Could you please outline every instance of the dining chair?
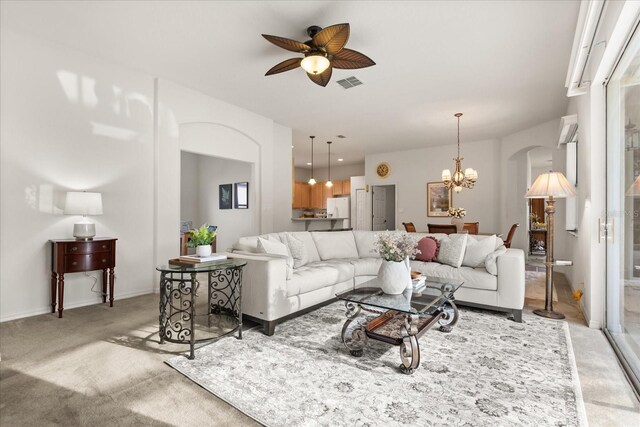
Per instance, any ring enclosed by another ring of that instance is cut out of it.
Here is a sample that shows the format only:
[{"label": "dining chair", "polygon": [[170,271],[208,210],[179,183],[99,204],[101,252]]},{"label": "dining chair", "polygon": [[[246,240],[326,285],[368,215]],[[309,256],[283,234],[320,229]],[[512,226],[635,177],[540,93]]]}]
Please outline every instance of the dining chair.
[{"label": "dining chair", "polygon": [[411,222],[409,222],[407,223],[404,222],[402,223],[405,228],[406,232],[415,233],[416,231],[416,229],[413,223]]},{"label": "dining chair", "polygon": [[436,233],[453,234],[457,233],[457,226],[452,224],[427,224],[428,226],[429,233]]},{"label": "dining chair", "polygon": [[516,229],[520,226],[517,223],[512,225],[507,235],[507,237],[505,241],[504,242],[504,246],[509,249],[512,242],[512,239],[516,231]]},{"label": "dining chair", "polygon": [[466,223],[465,221],[463,228],[463,229],[468,231],[468,235],[469,234],[477,235],[479,232],[479,222]]}]

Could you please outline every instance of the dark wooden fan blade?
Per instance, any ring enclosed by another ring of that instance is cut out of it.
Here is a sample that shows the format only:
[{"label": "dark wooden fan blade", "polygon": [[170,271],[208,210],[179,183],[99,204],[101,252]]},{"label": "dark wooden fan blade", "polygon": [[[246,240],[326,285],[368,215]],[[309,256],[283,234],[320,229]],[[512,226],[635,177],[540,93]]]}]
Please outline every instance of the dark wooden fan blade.
[{"label": "dark wooden fan blade", "polygon": [[305,52],[311,50],[311,47],[303,43],[290,39],[277,36],[262,34],[263,37],[270,42],[279,47],[293,52]]},{"label": "dark wooden fan blade", "polygon": [[338,24],[324,28],[313,37],[313,41],[316,47],[324,49],[327,53],[334,55],[338,53],[346,44],[349,38],[350,31],[350,27],[348,23],[343,24]]},{"label": "dark wooden fan blade", "polygon": [[324,87],[327,85],[331,78],[332,74],[332,66],[330,65],[323,73],[319,74],[313,74],[307,73],[308,77],[315,83],[319,85]]},{"label": "dark wooden fan blade", "polygon": [[359,52],[344,47],[341,51],[334,55],[331,61],[332,66],[339,69],[352,69],[363,68],[375,65],[377,64],[375,62],[365,55]]},{"label": "dark wooden fan blade", "polygon": [[300,61],[301,63],[302,58],[293,58],[281,62],[270,69],[265,75],[266,76],[275,74],[280,73],[294,69],[300,66]]}]

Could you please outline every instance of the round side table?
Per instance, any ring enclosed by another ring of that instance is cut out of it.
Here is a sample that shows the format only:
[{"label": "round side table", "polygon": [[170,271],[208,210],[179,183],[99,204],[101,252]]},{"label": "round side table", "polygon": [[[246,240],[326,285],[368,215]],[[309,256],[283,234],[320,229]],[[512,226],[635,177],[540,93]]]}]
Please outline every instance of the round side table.
[{"label": "round side table", "polygon": [[[160,273],[159,331],[160,343],[169,342],[190,345],[189,359],[195,359],[194,348],[196,342],[211,341],[238,331],[238,338],[242,340],[242,316],[241,301],[242,271],[247,262],[239,259],[227,259],[204,266],[182,267],[171,265],[163,265],[156,268]],[[196,338],[196,330],[212,330],[212,324],[222,318],[229,329],[221,333],[211,334],[204,338]],[[201,284],[197,281],[198,274],[207,274],[207,298],[205,306],[197,303]]]}]

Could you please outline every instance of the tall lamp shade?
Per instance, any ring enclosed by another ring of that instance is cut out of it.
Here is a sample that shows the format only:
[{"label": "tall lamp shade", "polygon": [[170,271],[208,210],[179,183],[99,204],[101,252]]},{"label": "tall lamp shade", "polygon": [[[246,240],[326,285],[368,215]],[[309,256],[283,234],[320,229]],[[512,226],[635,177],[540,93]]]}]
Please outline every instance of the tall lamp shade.
[{"label": "tall lamp shade", "polygon": [[525,195],[525,198],[547,198],[545,212],[547,216],[546,223],[547,223],[546,250],[546,278],[545,309],[537,309],[533,311],[537,315],[549,318],[558,319],[563,319],[565,316],[561,313],[553,312],[553,276],[554,256],[553,252],[554,238],[554,227],[555,199],[560,198],[574,197],[576,194],[575,188],[566,178],[561,172],[550,172],[539,175],[529,190]]},{"label": "tall lamp shade", "polygon": [[103,211],[101,193],[91,192],[67,192],[66,196],[64,214],[69,215],[83,215],[83,220],[78,223],[74,224],[74,230],[73,234],[76,239],[81,240],[91,240],[95,235],[95,225],[86,217],[93,215],[102,215]]}]

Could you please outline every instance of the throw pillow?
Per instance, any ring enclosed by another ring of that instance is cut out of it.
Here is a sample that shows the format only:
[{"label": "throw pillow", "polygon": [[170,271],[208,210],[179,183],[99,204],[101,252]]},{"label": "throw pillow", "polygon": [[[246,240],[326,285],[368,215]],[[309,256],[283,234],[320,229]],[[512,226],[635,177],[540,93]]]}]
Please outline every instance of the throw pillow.
[{"label": "throw pillow", "polygon": [[462,265],[474,268],[484,266],[487,256],[493,252],[494,252],[496,243],[496,236],[492,235],[484,238],[478,239],[471,236],[468,237],[468,241]]},{"label": "throw pillow", "polygon": [[507,252],[507,248],[503,245],[488,255],[485,261],[485,268],[487,272],[497,277],[498,273],[497,262],[497,258]]},{"label": "throw pillow", "polygon": [[440,249],[436,261],[457,268],[461,266],[464,256],[468,234],[451,234],[444,238],[440,242]]},{"label": "throw pillow", "polygon": [[258,236],[257,241],[257,253],[261,253],[270,255],[275,256],[286,259],[287,269],[287,279],[290,279],[292,276],[292,271],[294,263],[293,259],[289,253],[289,251],[286,245],[282,243],[275,241],[268,240]]},{"label": "throw pillow", "polygon": [[308,263],[308,258],[306,252],[304,242],[298,239],[289,233],[285,233],[286,238],[286,242],[294,262],[293,268],[296,269]]},{"label": "throw pillow", "polygon": [[440,242],[436,238],[432,237],[424,237],[418,241],[417,245],[420,252],[416,255],[415,259],[426,262],[430,262],[437,258],[439,252],[440,246]]}]

